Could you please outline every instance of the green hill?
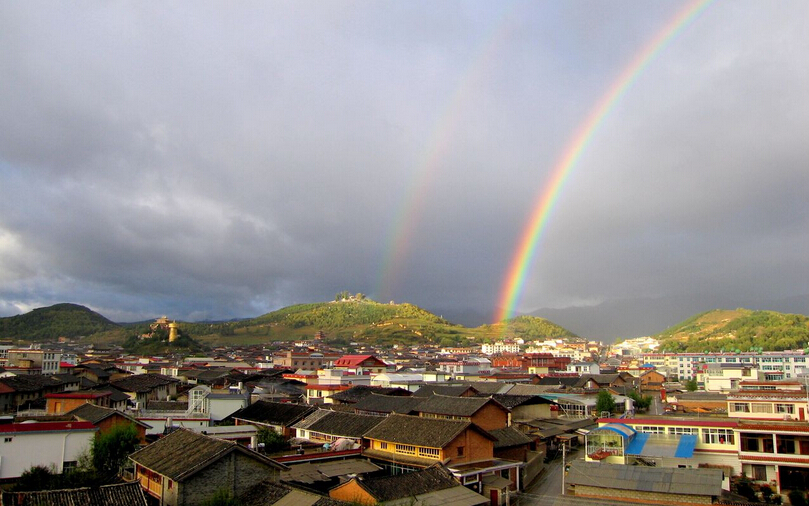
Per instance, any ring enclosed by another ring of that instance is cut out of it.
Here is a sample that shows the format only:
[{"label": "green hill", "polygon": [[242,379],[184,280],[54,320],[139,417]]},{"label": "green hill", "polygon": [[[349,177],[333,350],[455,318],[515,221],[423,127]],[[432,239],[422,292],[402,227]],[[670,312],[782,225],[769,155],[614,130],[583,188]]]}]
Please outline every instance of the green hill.
[{"label": "green hill", "polygon": [[729,350],[747,351],[759,348],[767,351],[804,348],[809,342],[809,317],[803,315],[778,313],[773,311],[755,311],[741,308],[734,310],[717,309],[696,315],[654,336],[660,340],[660,349],[673,352],[695,352]]},{"label": "green hill", "polygon": [[62,336],[74,338],[117,329],[121,327],[85,306],[67,303],[63,303],[47,307],[38,308],[22,315],[0,318],[0,338],[22,339],[35,341],[55,339]]},{"label": "green hill", "polygon": [[525,316],[516,318],[500,324],[469,328],[454,324],[413,304],[383,304],[367,299],[293,305],[252,319],[217,324],[180,324],[182,329],[208,343],[223,343],[242,344],[294,339],[310,338],[320,331],[325,333],[327,341],[337,344],[342,344],[354,341],[381,344],[395,344],[410,345],[422,343],[431,343],[446,346],[461,345],[471,341],[496,340],[506,336],[533,339],[552,337],[575,336],[570,331],[541,318]]},{"label": "green hill", "polygon": [[[468,343],[498,340],[507,337],[520,337],[527,340],[561,337],[576,337],[571,332],[540,317],[522,316],[498,324],[469,328],[454,324],[413,304],[383,304],[365,298],[359,299],[353,298],[339,301],[293,305],[255,318],[235,321],[198,323],[178,322],[181,333],[191,339],[187,347],[194,350],[196,346],[255,344],[312,338],[317,332],[323,332],[328,342],[341,346],[355,341],[383,345],[411,345],[427,343],[449,346],[463,345]],[[0,319],[0,337],[33,340],[54,339],[61,336],[69,337],[86,336],[92,342],[125,344],[133,351],[148,351],[152,353],[177,351],[170,347],[164,350],[162,340],[138,340],[137,336],[150,332],[151,321],[118,325],[82,306],[71,304],[60,304],[47,308],[38,309],[24,315]]]}]

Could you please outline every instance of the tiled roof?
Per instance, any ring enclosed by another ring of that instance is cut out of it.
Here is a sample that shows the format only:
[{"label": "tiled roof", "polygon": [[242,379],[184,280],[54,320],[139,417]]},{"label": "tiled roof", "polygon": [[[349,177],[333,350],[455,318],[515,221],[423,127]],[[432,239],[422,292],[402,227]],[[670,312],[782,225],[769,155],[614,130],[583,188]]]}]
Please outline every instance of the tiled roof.
[{"label": "tiled roof", "polygon": [[101,486],[97,488],[85,488],[31,492],[2,492],[2,506],[107,506],[111,505],[132,506],[147,506],[146,499],[139,482],[127,483]]},{"label": "tiled roof", "polygon": [[94,387],[94,390],[103,391],[108,391],[112,393],[110,398],[111,402],[116,403],[126,401],[130,399],[130,396],[118,389],[107,385]]},{"label": "tiled roof", "polygon": [[307,506],[346,506],[346,503],[325,497],[319,496],[289,487],[289,486],[267,480],[252,487],[239,497],[239,503],[243,506],[265,506],[277,504]]},{"label": "tiled roof", "polygon": [[520,395],[496,394],[491,397],[509,410],[523,405],[544,404],[550,403],[550,401],[541,398],[534,395]]},{"label": "tiled roof", "polygon": [[390,442],[435,448],[443,448],[466,429],[474,428],[490,439],[494,439],[489,433],[480,429],[470,422],[418,417],[394,414],[384,418],[382,422],[365,434],[366,438]]},{"label": "tiled roof", "polygon": [[226,455],[234,451],[238,451],[270,466],[282,469],[287,468],[273,461],[238,444],[195,433],[185,429],[177,429],[170,434],[160,439],[131,455],[129,459],[151,470],[176,481],[180,481],[207,467]]},{"label": "tiled roof", "polygon": [[349,389],[331,396],[332,399],[345,403],[355,403],[368,396],[373,393],[383,395],[398,394],[402,396],[410,396],[413,394],[406,390],[399,388],[387,388],[361,385],[357,385]]},{"label": "tiled roof", "polygon": [[720,496],[722,492],[723,471],[719,469],[699,468],[670,468],[605,464],[594,462],[572,461],[567,478],[567,482],[573,485],[582,485],[606,489],[633,490],[666,494],[683,494],[713,496]]},{"label": "tiled roof", "polygon": [[487,431],[498,440],[494,444],[495,449],[507,448],[515,446],[519,446],[533,443],[533,439],[512,427],[506,427],[499,429],[491,430]]},{"label": "tiled roof", "polygon": [[145,409],[149,410],[160,411],[184,411],[188,410],[189,406],[188,402],[180,401],[161,401],[151,400],[147,401]]},{"label": "tiled roof", "polygon": [[475,388],[467,385],[450,386],[448,385],[424,385],[415,392],[413,396],[420,397],[429,397],[436,394],[459,397],[471,390],[473,394],[477,394],[478,392]]},{"label": "tiled roof", "polygon": [[159,374],[140,374],[133,375],[111,382],[112,386],[126,392],[130,392],[145,393],[161,386],[179,382],[178,380],[170,377]]},{"label": "tiled roof", "polygon": [[505,410],[502,406],[491,398],[483,397],[455,397],[439,395],[437,394],[425,399],[415,408],[418,412],[434,414],[449,415],[465,417],[471,417],[486,405],[492,403]]},{"label": "tiled roof", "polygon": [[354,409],[358,411],[363,411],[383,413],[393,413],[408,414],[414,411],[425,399],[423,398],[411,397],[393,396],[372,394],[354,404]]},{"label": "tiled roof", "polygon": [[0,379],[0,383],[4,384],[18,392],[35,392],[47,388],[55,388],[63,383],[60,380],[38,374],[36,375],[21,375],[8,377]]},{"label": "tiled roof", "polygon": [[261,400],[237,411],[229,416],[237,418],[267,424],[276,425],[289,426],[295,423],[314,411],[316,408],[312,406],[288,403],[279,403]]},{"label": "tiled roof", "polygon": [[326,410],[321,410],[324,414],[317,413],[314,417],[317,418],[310,423],[305,420],[301,422],[305,427],[294,426],[297,428],[304,428],[307,430],[324,434],[353,438],[360,438],[385,419],[383,417],[366,415],[361,415],[336,411]]},{"label": "tiled roof", "polygon": [[150,428],[150,426],[120,411],[110,408],[95,405],[88,403],[82,405],[65,414],[65,416],[69,416],[79,420],[86,421],[96,425],[108,417],[118,415],[130,421],[135,424]]},{"label": "tiled roof", "polygon": [[360,482],[362,487],[366,490],[379,502],[388,501],[406,497],[410,497],[429,492],[441,490],[459,485],[459,483],[447,469],[440,465],[435,465],[426,469],[398,475],[366,479]]}]

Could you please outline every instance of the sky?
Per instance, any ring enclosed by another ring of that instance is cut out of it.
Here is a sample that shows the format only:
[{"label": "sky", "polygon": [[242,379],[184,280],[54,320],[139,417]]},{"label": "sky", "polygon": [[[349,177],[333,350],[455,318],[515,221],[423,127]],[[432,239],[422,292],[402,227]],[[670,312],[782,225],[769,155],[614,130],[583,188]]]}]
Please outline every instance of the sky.
[{"label": "sky", "polygon": [[[679,1],[355,1],[292,1],[248,2],[1,2],[0,16],[0,317],[60,302],[83,304],[116,321],[134,321],[164,315],[184,321],[253,317],[291,304],[332,300],[338,291],[361,292],[378,301],[412,302],[435,312],[496,314],[518,243],[558,160],[593,108],[641,51],[688,3]],[[530,265],[516,311],[594,305],[620,299],[708,294],[716,300],[787,297],[809,293],[809,3],[803,1],[715,0],[684,26],[641,72],[597,128],[559,194]]]}]

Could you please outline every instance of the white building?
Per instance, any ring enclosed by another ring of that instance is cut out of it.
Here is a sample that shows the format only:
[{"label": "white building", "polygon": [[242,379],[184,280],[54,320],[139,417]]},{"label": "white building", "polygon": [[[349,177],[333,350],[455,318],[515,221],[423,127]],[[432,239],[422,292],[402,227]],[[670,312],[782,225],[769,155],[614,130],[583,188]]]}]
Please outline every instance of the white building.
[{"label": "white building", "polygon": [[76,466],[80,455],[86,450],[98,429],[91,422],[25,422],[0,425],[0,479],[18,478],[25,471],[34,466],[54,467],[55,471],[59,473]]},{"label": "white building", "polygon": [[488,355],[507,353],[514,353],[512,354],[520,353],[521,348],[518,343],[509,341],[501,341],[491,344],[483,344],[481,347],[481,353]]}]

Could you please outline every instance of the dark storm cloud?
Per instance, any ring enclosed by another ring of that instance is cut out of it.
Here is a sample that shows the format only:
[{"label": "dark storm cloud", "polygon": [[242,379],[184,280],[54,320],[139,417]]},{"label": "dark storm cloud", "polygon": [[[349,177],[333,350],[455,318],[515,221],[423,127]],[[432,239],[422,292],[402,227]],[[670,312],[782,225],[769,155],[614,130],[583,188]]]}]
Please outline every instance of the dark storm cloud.
[{"label": "dark storm cloud", "polygon": [[[0,315],[65,300],[87,304],[118,320],[137,319],[168,313],[178,318],[225,318],[254,315],[291,303],[330,299],[340,289],[372,293],[379,288],[389,234],[408,189],[415,185],[421,203],[392,298],[431,307],[492,313],[515,245],[551,169],[578,125],[631,59],[683,5],[677,2],[614,5],[597,2],[513,4],[474,2],[325,4],[318,2],[71,4],[25,2],[0,6],[0,251]],[[527,283],[521,309],[709,290],[717,294],[787,296],[805,292],[807,220],[809,100],[807,7],[801,1],[773,6],[754,2],[714,3],[647,67],[596,133],[561,195]],[[428,159],[437,152],[430,174],[419,176]]]}]

